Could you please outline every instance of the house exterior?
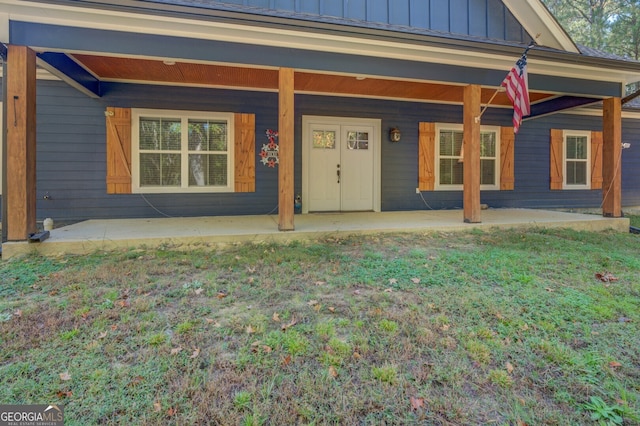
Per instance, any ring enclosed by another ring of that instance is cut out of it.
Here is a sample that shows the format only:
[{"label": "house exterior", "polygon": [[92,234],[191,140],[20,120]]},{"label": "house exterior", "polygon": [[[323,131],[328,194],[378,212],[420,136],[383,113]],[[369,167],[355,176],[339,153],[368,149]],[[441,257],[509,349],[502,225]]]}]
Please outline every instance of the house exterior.
[{"label": "house exterior", "polygon": [[[633,143],[640,134],[640,114],[623,107],[624,84],[640,80],[640,64],[575,45],[539,0],[270,0],[40,1],[0,0],[0,36],[3,73],[2,230],[3,241],[25,240],[47,216],[60,224],[98,218],[277,214],[280,231],[295,229],[295,213],[334,211],[378,211],[462,208],[466,222],[481,222],[481,203],[493,207],[556,208],[601,207],[605,216],[620,217],[625,205],[640,205],[640,148]],[[531,41],[537,43],[528,53],[530,113],[514,134],[512,103],[499,86]]]}]

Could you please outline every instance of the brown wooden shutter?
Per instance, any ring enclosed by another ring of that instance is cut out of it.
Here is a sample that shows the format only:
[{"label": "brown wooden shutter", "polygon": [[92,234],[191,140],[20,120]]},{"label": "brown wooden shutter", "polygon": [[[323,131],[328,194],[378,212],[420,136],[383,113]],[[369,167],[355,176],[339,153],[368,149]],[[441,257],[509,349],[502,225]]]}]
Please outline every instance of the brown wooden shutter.
[{"label": "brown wooden shutter", "polygon": [[513,190],[515,181],[514,172],[514,147],[515,135],[513,127],[509,126],[510,127],[501,127],[500,143],[500,190]]},{"label": "brown wooden shutter", "polygon": [[602,189],[603,185],[603,132],[593,131],[591,134],[591,189]]},{"label": "brown wooden shutter", "polygon": [[105,113],[106,117],[107,137],[106,151],[107,165],[107,172],[106,181],[108,194],[127,194],[131,193],[131,112],[130,108],[120,108],[108,107]]},{"label": "brown wooden shutter", "polygon": [[235,192],[255,192],[255,114],[246,114],[236,113],[234,117],[234,145],[235,149],[234,154],[234,170],[235,176],[234,178]]},{"label": "brown wooden shutter", "polygon": [[418,186],[420,191],[433,191],[435,183],[435,135],[435,123],[419,122],[419,184]]},{"label": "brown wooden shutter", "polygon": [[550,136],[550,190],[563,190],[563,131],[559,129],[551,129]]}]

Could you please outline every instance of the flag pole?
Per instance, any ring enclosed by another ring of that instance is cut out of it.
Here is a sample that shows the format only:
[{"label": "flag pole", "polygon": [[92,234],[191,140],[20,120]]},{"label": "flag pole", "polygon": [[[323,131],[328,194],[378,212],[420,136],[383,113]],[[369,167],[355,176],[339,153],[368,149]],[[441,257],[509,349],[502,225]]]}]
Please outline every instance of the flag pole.
[{"label": "flag pole", "polygon": [[[475,119],[476,122],[479,122],[482,116],[486,111],[499,92],[503,92],[503,88],[501,85],[494,93],[487,103],[481,111],[479,115]],[[536,44],[535,40],[532,40],[527,47],[522,55],[522,56],[526,55],[531,48],[536,45]],[[540,34],[537,34],[535,38],[537,40],[540,36]]]}]

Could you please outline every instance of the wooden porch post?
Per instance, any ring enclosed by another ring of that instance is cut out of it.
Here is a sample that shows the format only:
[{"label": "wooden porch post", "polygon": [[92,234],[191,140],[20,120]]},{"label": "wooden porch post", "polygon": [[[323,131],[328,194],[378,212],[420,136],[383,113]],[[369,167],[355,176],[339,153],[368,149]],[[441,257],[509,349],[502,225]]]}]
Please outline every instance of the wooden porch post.
[{"label": "wooden porch post", "polygon": [[278,130],[279,146],[278,186],[279,190],[278,208],[279,214],[279,231],[289,231],[294,230],[294,71],[290,68],[281,68],[279,71],[279,126]]},{"label": "wooden porch post", "polygon": [[463,149],[464,153],[463,184],[463,200],[464,222],[469,223],[481,223],[480,183],[480,122],[481,100],[481,87],[478,85],[469,85],[464,88],[463,125]]},{"label": "wooden porch post", "polygon": [[7,203],[6,212],[7,240],[12,241],[26,240],[36,230],[36,56],[34,51],[25,46],[8,45],[7,65],[6,121],[5,125],[7,130],[6,141],[6,192],[3,196],[3,202]]},{"label": "wooden porch post", "polygon": [[622,150],[621,127],[621,100],[618,96],[613,98],[605,99],[603,105],[603,202],[602,207],[604,217],[622,217],[621,176],[621,159]]}]

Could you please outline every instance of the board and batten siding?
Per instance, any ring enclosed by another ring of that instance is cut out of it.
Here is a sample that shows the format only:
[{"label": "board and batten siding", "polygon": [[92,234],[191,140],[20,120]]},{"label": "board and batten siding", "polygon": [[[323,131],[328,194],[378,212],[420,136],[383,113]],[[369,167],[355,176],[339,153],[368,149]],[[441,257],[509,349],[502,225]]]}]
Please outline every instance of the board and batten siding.
[{"label": "board and batten siding", "polygon": [[[273,93],[106,83],[106,96],[100,99],[90,99],[60,81],[39,81],[37,91],[37,215],[39,221],[51,216],[58,223],[103,218],[158,217],[162,214],[177,216],[229,215],[274,213],[278,204],[277,169],[263,166],[258,157],[262,144],[267,142],[266,129],[277,130],[277,94]],[[245,112],[255,114],[256,143],[255,192],[240,193],[154,194],[106,194],[106,129],[104,112],[107,106],[146,108]],[[418,184],[418,158],[419,122],[460,123],[462,119],[462,106],[378,100],[307,95],[295,95],[295,194],[301,194],[302,158],[302,115],[355,117],[380,119],[382,123],[381,162],[381,207],[383,211],[441,209],[462,208],[462,191],[423,191],[422,195],[429,207],[415,191]],[[481,192],[481,202],[493,207],[548,208],[598,208],[602,199],[602,190],[550,191],[550,129],[562,129],[600,131],[601,120],[592,116],[557,114],[525,122],[516,137],[514,144],[514,190]],[[625,119],[623,125],[623,141],[632,142],[632,149],[623,151],[623,205],[640,205],[640,157],[633,141],[640,137],[640,120]],[[508,109],[489,109],[483,116],[482,125],[509,126],[512,111]],[[389,142],[388,130],[396,126],[403,132],[400,143]]]},{"label": "board and batten siding", "polygon": [[331,17],[377,24],[385,24],[452,33],[516,42],[528,42],[531,38],[500,0],[224,0],[217,3],[242,6],[250,8],[252,13],[269,14],[269,10],[279,12],[293,12],[313,21],[313,16],[322,17]]}]

